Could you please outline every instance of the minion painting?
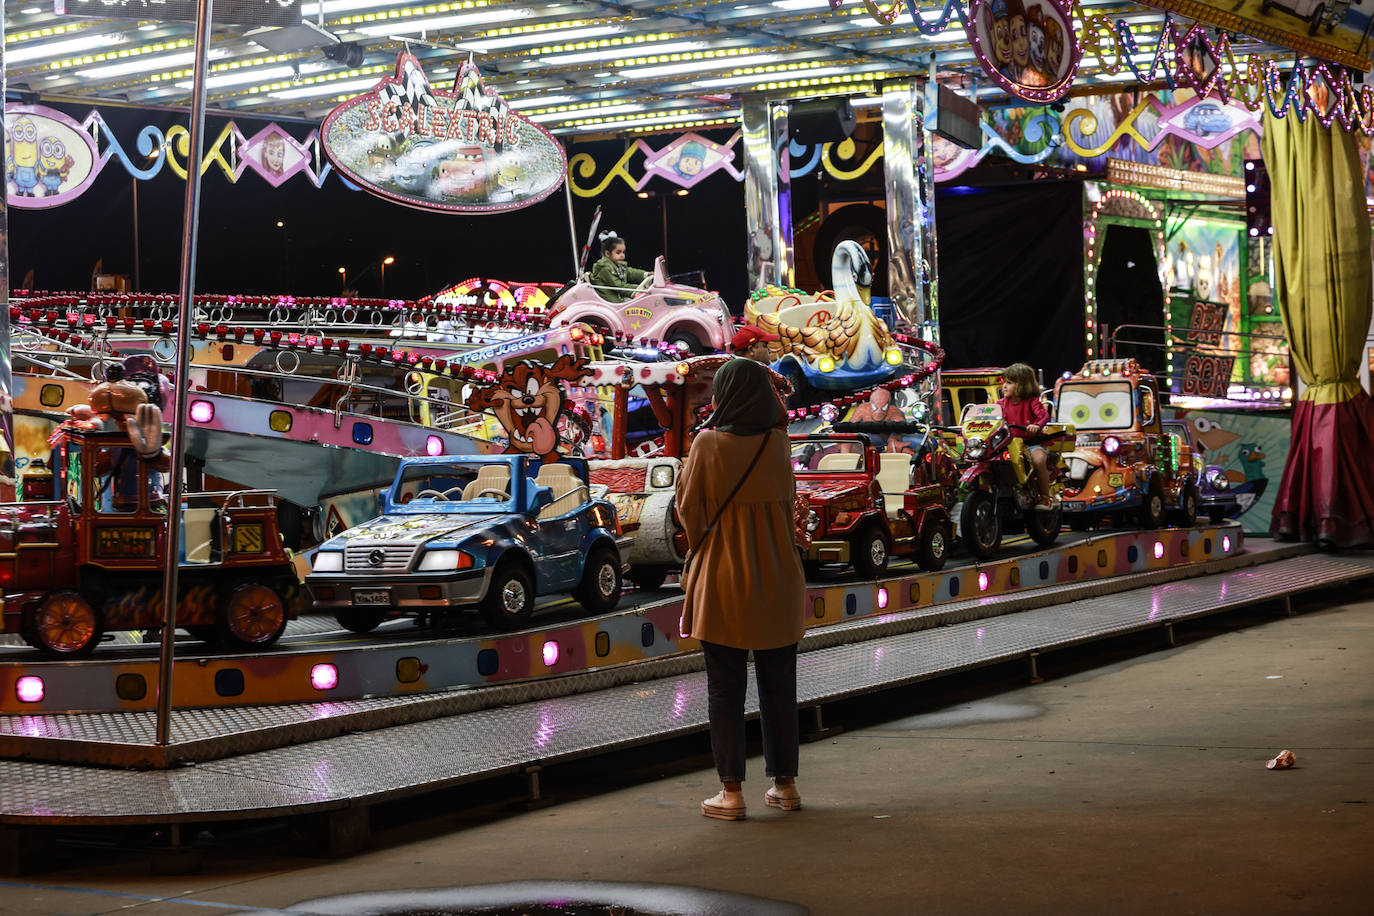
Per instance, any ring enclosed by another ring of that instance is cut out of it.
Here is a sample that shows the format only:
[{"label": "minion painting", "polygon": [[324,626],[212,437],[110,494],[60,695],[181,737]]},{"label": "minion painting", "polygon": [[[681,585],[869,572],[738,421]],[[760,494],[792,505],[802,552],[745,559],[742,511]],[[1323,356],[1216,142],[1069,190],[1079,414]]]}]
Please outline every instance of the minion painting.
[{"label": "minion painting", "polygon": [[74,161],[67,153],[66,145],[58,138],[44,136],[39,143],[38,177],[46,195],[56,195],[67,178]]},{"label": "minion painting", "polygon": [[15,164],[13,183],[15,196],[33,197],[38,183],[37,169],[39,157],[39,150],[37,138],[37,128],[32,119],[26,116],[21,116],[15,121],[11,131],[13,147],[13,160]]}]

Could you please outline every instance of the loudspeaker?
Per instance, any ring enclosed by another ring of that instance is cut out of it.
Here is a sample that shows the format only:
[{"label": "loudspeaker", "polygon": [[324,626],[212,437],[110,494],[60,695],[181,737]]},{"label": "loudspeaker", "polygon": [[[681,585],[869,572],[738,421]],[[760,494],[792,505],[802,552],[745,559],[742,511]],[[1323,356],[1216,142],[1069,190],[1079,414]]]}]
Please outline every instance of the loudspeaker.
[{"label": "loudspeaker", "polygon": [[857,123],[856,115],[848,99],[823,99],[792,103],[788,113],[788,130],[792,141],[804,146],[841,141],[849,138]]},{"label": "loudspeaker", "polygon": [[934,132],[959,146],[975,150],[981,148],[983,141],[981,127],[982,109],[975,101],[961,96],[942,83],[939,88],[937,116],[936,123],[933,127]]}]

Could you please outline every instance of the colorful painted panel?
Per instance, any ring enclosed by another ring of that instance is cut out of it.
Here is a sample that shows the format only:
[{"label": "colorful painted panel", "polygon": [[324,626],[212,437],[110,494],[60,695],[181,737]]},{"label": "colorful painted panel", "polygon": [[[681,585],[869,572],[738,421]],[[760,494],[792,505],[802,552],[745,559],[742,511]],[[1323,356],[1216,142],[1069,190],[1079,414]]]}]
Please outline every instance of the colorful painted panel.
[{"label": "colorful painted panel", "polygon": [[97,171],[98,156],[94,142],[80,124],[61,112],[41,106],[7,105],[5,115],[6,139],[5,162],[9,206],[36,209],[59,206],[77,198],[89,187]]},{"label": "colorful painted panel", "polygon": [[369,92],[342,103],[327,116],[322,128],[324,148],[331,162],[344,176],[378,196],[420,209],[470,213],[501,212],[523,208],[543,200],[564,182],[567,164],[563,147],[543,128],[518,114],[492,89],[484,86],[476,65],[469,60],[461,68],[454,90],[433,89],[416,58],[404,50],[398,57],[394,76],[387,76]]},{"label": "colorful painted panel", "polygon": [[[1202,454],[1205,465],[1221,466],[1238,500],[1237,516],[1248,534],[1268,534],[1278,481],[1287,459],[1291,434],[1291,416],[1282,414],[1165,408],[1166,419],[1182,419],[1190,425],[1194,444]],[[1270,474],[1275,478],[1271,487]]]}]

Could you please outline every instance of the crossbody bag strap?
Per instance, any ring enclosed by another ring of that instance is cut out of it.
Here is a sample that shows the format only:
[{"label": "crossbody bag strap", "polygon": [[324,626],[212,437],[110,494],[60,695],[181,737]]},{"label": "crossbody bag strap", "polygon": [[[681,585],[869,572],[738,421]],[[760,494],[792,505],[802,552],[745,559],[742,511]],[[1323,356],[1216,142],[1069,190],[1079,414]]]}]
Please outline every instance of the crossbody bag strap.
[{"label": "crossbody bag strap", "polygon": [[715,516],[705,529],[698,543],[694,549],[700,548],[705,542],[708,536],[712,533],[725,510],[747,480],[758,462],[767,445],[768,439],[771,434],[771,430],[764,433],[762,441],[758,450],[738,482],[718,508]]}]

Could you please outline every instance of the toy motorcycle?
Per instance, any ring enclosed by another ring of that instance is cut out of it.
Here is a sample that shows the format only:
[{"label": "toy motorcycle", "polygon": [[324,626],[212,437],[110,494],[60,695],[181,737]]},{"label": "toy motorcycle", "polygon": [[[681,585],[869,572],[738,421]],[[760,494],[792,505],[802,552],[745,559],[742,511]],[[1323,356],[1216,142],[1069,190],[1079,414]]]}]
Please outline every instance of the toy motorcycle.
[{"label": "toy motorcycle", "polygon": [[[1047,546],[1056,540],[1061,526],[1061,509],[1056,495],[1062,489],[1063,467],[1058,455],[1067,430],[1064,426],[1048,425],[1041,431],[1040,440],[1051,452],[1051,510],[1037,510],[1038,494],[1031,457],[1020,436],[1025,434],[1025,429],[1006,422],[998,403],[968,404],[962,417],[959,432],[962,444],[959,485],[964,497],[959,519],[959,536],[972,554],[983,559],[994,557],[1005,531],[1023,528],[1039,546]],[[1071,445],[1073,435],[1069,427],[1067,441]]]}]

